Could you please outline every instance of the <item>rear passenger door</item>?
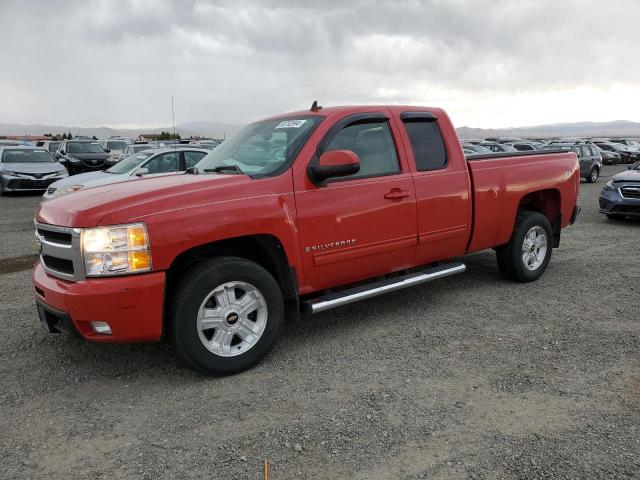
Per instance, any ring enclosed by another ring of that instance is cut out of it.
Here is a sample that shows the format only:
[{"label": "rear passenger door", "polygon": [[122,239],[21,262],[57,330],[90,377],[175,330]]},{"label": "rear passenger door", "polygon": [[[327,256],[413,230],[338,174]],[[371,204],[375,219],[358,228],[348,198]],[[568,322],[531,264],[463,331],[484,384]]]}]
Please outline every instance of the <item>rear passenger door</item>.
[{"label": "rear passenger door", "polygon": [[[447,146],[443,139],[438,117],[428,112],[402,112],[400,118],[403,129],[403,140],[413,173],[416,194],[417,210],[418,243],[415,260],[418,265],[461,255],[465,252],[470,235],[471,213],[470,186],[466,160],[459,150]],[[456,135],[453,130],[450,135]]]}]

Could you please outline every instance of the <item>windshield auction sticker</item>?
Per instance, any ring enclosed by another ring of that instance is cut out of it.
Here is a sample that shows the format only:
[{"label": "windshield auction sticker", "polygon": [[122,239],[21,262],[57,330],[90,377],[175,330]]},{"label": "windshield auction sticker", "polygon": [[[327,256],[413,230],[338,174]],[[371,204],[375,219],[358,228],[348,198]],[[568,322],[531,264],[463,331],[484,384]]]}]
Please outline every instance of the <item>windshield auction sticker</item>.
[{"label": "windshield auction sticker", "polygon": [[283,121],[278,124],[275,128],[275,129],[286,128],[298,128],[302,126],[308,120],[286,120],[288,121]]}]

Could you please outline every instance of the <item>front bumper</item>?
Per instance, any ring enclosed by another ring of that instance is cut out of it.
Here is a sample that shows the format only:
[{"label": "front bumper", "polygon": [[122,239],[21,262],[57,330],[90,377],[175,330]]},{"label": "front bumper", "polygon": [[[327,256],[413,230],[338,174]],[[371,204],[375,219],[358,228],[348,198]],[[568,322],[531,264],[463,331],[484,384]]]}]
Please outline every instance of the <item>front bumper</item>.
[{"label": "front bumper", "polygon": [[[105,278],[92,278],[77,282],[65,281],[47,274],[39,261],[32,271],[32,277],[39,316],[49,331],[69,333],[91,341],[110,343],[129,343],[157,341],[162,337],[165,278],[164,272],[153,272],[146,274]],[[109,324],[112,333],[108,335],[96,333],[91,326],[92,321],[105,322]]]},{"label": "front bumper", "polygon": [[615,190],[608,190],[602,192],[599,198],[600,213],[611,215],[621,215],[635,217],[640,217],[640,199],[623,198],[617,189]]},{"label": "front bumper", "polygon": [[67,175],[60,175],[53,177],[44,179],[37,179],[32,177],[7,175],[3,174],[0,178],[1,185],[4,192],[33,191],[43,191],[47,189],[49,185],[56,181],[60,180],[67,177]]}]

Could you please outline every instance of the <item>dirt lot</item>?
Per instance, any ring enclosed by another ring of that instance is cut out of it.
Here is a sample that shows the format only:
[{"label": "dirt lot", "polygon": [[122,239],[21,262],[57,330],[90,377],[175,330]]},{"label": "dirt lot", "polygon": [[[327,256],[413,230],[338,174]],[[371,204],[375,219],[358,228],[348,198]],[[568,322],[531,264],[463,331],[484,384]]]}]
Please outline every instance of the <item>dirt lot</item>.
[{"label": "dirt lot", "polygon": [[127,345],[97,345],[60,335],[46,334],[37,321],[27,266],[34,251],[32,211],[39,200],[38,196],[0,197],[0,329],[0,478],[258,478],[264,459],[271,463],[271,479],[330,478],[382,479],[453,478],[639,478],[640,459],[640,222],[614,222],[597,213],[597,197],[607,177],[625,167],[611,166],[595,185],[581,184],[583,212],[578,224],[565,231],[560,249],[555,251],[548,272],[535,284],[519,285],[500,278],[492,251],[469,256],[467,274],[349,306],[290,325],[277,349],[254,370],[228,378],[206,378],[178,365],[167,344]]}]

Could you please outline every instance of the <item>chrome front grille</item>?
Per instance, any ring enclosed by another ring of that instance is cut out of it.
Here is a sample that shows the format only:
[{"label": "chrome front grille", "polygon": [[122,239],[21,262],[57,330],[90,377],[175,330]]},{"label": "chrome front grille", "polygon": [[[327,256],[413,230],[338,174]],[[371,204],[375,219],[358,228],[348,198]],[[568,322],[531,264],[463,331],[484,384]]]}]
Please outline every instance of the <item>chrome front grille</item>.
[{"label": "chrome front grille", "polygon": [[633,185],[629,186],[624,186],[620,188],[620,190],[622,197],[629,199],[640,199],[640,185]]},{"label": "chrome front grille", "polygon": [[66,280],[77,281],[84,279],[85,275],[81,252],[80,237],[80,229],[50,225],[41,223],[36,223],[36,237],[41,246],[40,259],[45,271],[52,275]]}]

